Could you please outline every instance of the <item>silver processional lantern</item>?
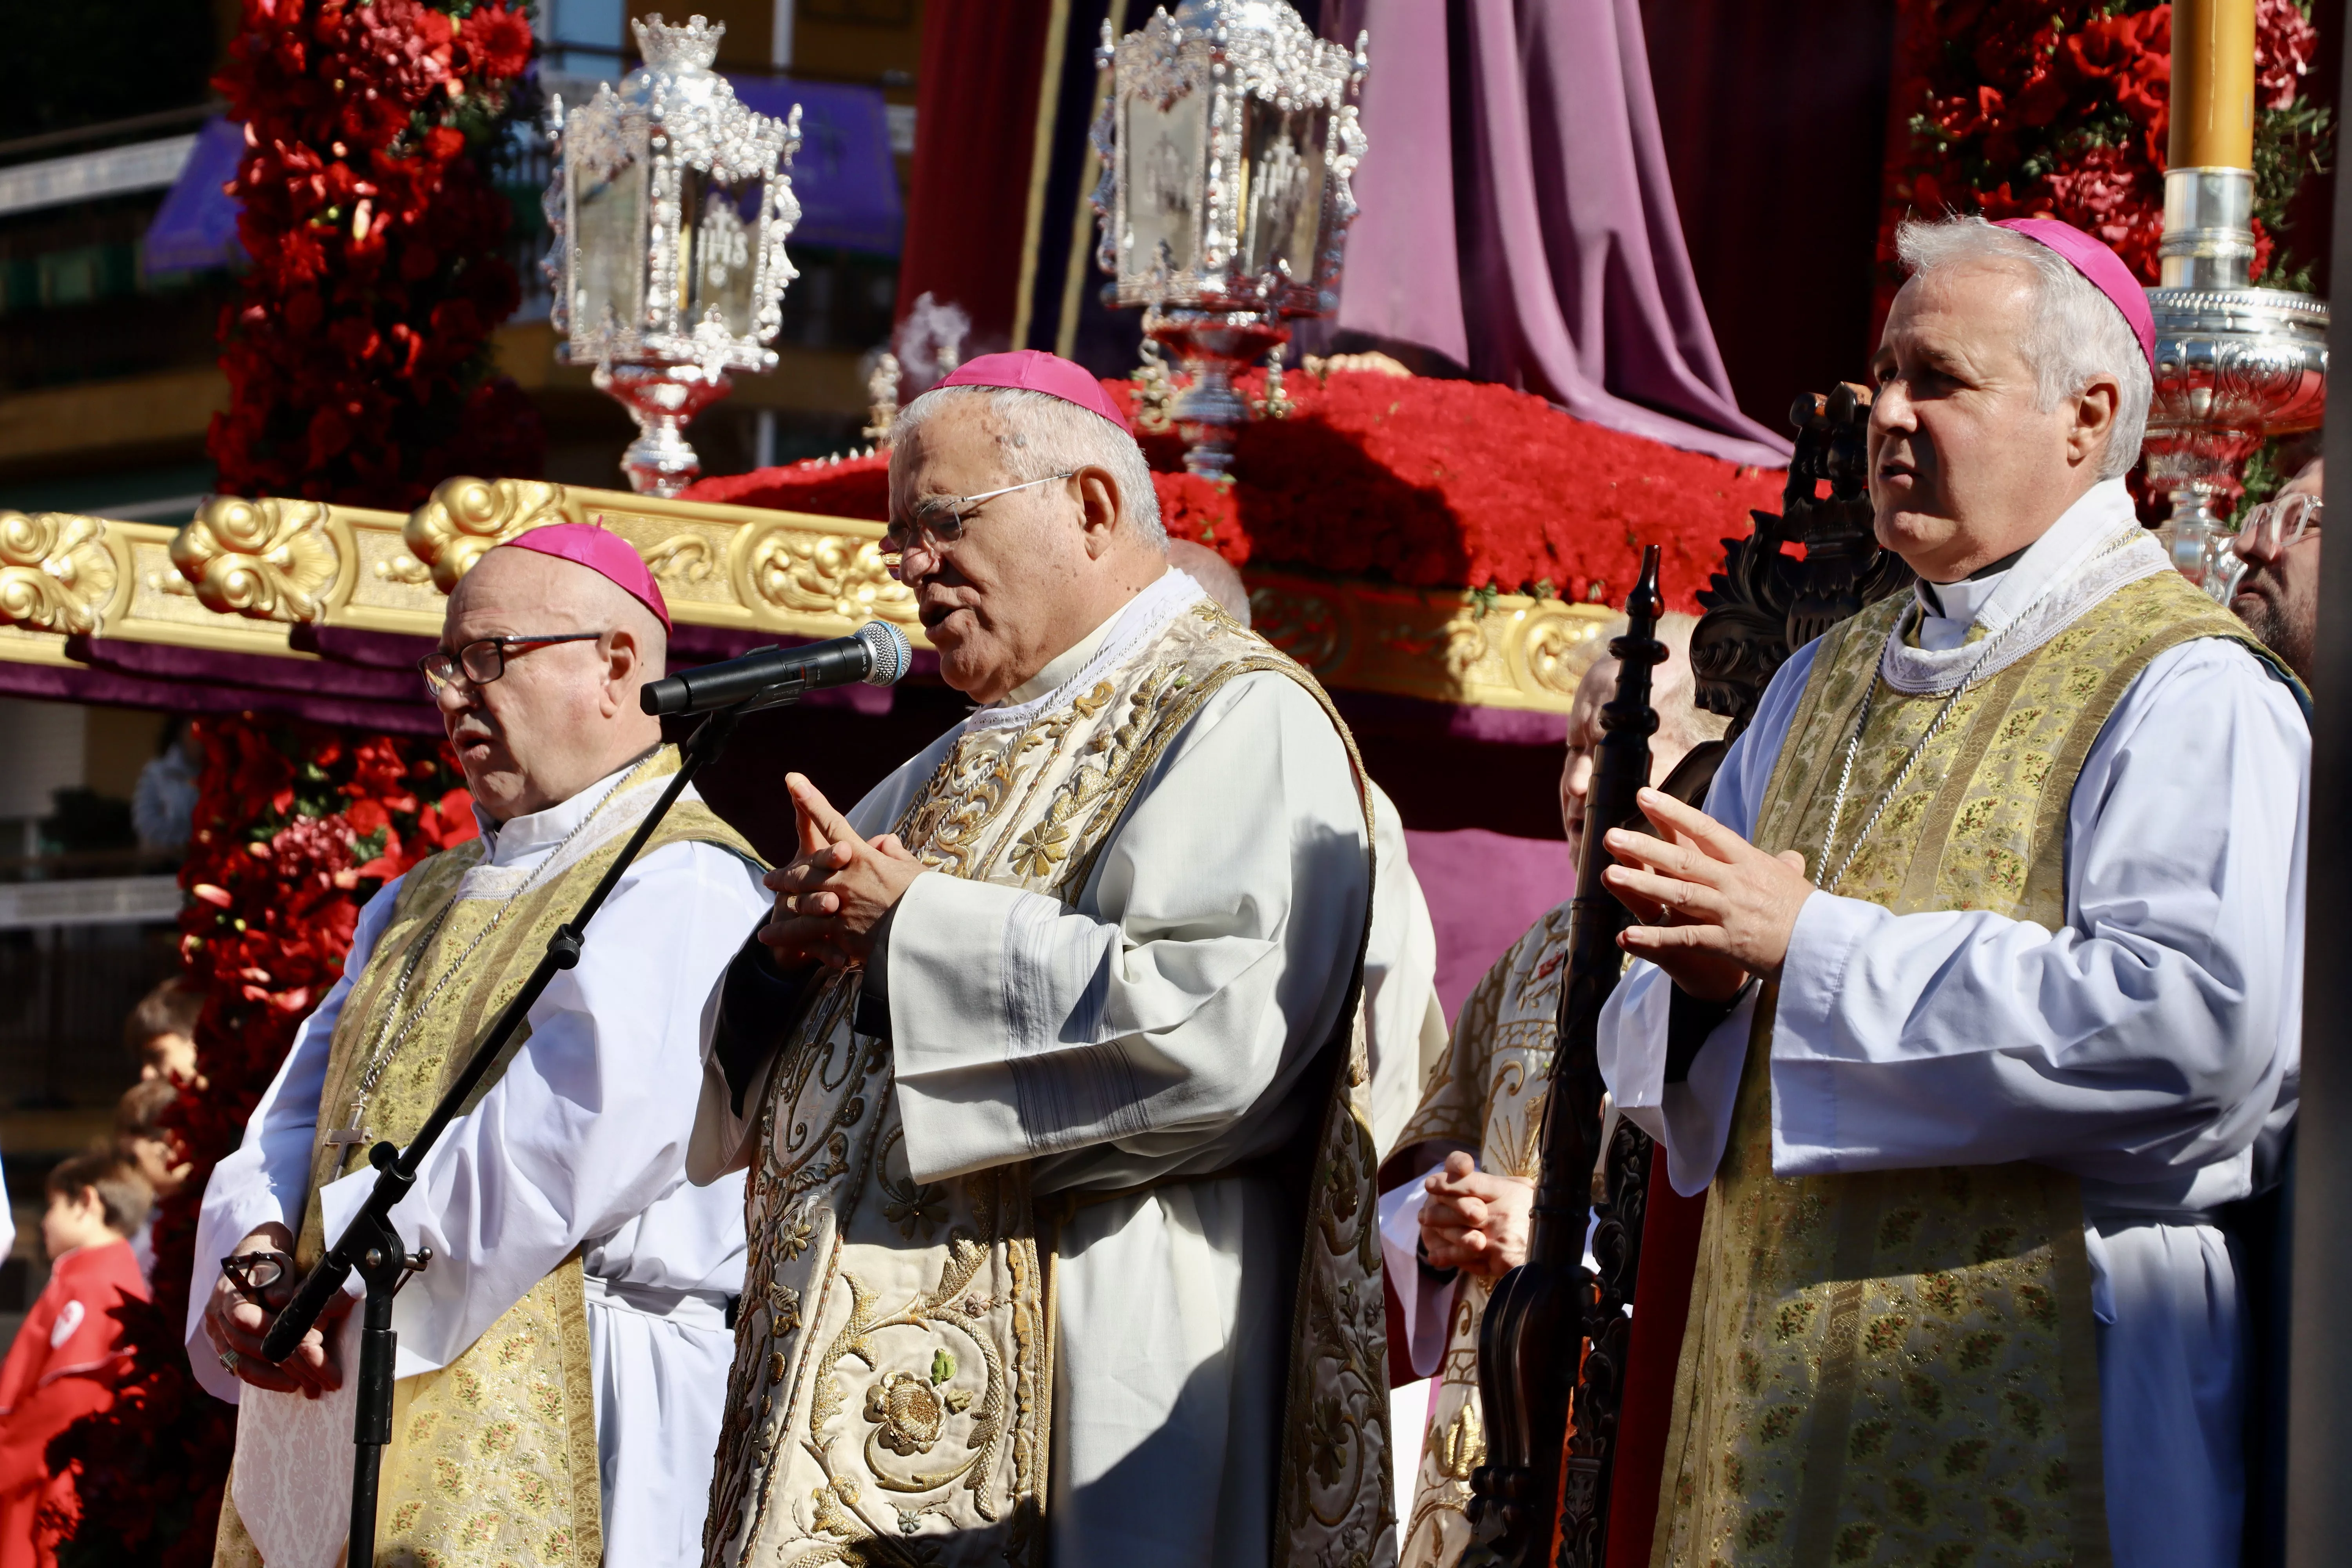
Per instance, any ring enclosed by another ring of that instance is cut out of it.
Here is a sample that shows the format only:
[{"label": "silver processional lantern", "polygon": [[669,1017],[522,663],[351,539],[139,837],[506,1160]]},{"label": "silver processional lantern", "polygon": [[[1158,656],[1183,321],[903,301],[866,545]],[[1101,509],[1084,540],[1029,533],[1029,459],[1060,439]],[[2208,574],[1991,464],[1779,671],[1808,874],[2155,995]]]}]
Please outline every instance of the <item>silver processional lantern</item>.
[{"label": "silver processional lantern", "polygon": [[641,431],[622,458],[630,483],[638,493],[676,496],[699,475],[699,460],[683,432],[696,415],[731,389],[730,373],[771,371],[783,290],[793,276],[784,241],[801,215],[785,170],[800,141],[798,106],[787,121],[759,113],[738,102],[728,81],[712,68],[724,26],[693,16],[684,26],[666,25],[657,14],[632,23],[644,61],[618,88],[602,83],[591,102],[567,112],[559,98],[549,108],[552,175],[545,204],[553,238],[547,262],[560,360],[594,365],[594,384],[626,407]]},{"label": "silver processional lantern", "polygon": [[1102,226],[1097,262],[1116,280],[1105,292],[1115,305],[1144,308],[1146,335],[1175,352],[1192,382],[1171,410],[1188,447],[1187,468],[1213,479],[1230,472],[1235,432],[1251,410],[1233,386],[1233,374],[1278,353],[1290,337],[1289,321],[1334,311],[1348,226],[1357,211],[1349,179],[1367,145],[1355,101],[1367,68],[1364,35],[1352,48],[1318,38],[1284,0],[1184,0],[1172,14],[1160,7],[1139,30],[1117,38],[1107,20],[1097,61],[1111,77],[1092,136],[1104,170],[1093,199]]}]

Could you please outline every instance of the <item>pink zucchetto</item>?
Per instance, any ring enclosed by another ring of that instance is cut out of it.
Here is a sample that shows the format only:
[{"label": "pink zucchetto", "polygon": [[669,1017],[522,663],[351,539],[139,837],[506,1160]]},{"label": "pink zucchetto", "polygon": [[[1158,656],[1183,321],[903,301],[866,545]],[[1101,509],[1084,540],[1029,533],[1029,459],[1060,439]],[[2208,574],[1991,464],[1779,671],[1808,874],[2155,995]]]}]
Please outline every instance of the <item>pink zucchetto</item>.
[{"label": "pink zucchetto", "polygon": [[1129,423],[1097,378],[1078,365],[1044,351],[1018,350],[978,356],[960,365],[938,384],[941,387],[964,386],[1018,389],[1045,394],[1095,413],[1127,433]]},{"label": "pink zucchetto", "polygon": [[588,524],[559,523],[540,526],[501,544],[499,548],[526,550],[578,563],[610,580],[645,605],[661,623],[667,633],[673,627],[664,597],[651,573],[635,549],[617,535],[603,528]]},{"label": "pink zucchetto", "polygon": [[2114,250],[2097,238],[2061,220],[2050,218],[2022,218],[1999,221],[1992,226],[2021,234],[2057,253],[2116,305],[2137,339],[2153,369],[2155,355],[2155,326],[2146,290]]}]

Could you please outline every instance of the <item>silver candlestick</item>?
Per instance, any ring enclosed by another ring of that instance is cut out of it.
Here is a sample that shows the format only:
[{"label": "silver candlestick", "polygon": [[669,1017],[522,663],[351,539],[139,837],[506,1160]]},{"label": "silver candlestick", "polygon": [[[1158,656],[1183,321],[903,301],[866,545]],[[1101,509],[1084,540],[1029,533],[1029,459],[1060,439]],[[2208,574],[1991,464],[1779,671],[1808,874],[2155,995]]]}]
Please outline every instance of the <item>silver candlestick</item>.
[{"label": "silver candlestick", "polygon": [[2265,439],[2318,427],[2326,405],[2328,307],[2325,301],[2301,294],[2248,285],[2254,244],[2251,220],[2253,176],[2250,171],[2225,167],[2183,167],[2168,171],[2160,286],[2147,290],[2156,329],[2154,393],[2145,445],[2148,484],[2171,501],[2164,538],[2175,564],[2185,575],[2216,594],[2231,574],[2210,571],[2229,539],[2225,520],[2242,493],[2242,466]]}]

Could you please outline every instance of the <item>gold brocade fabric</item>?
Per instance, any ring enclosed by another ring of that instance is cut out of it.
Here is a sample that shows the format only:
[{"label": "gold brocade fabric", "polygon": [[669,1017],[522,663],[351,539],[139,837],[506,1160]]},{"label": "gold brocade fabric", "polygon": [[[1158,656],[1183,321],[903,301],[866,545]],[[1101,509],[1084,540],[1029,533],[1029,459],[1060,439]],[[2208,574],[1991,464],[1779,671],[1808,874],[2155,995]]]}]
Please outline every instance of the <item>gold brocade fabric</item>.
[{"label": "gold brocade fabric", "polygon": [[[1540,1174],[1539,1131],[1546,1083],[1557,1041],[1557,1018],[1571,907],[1564,902],[1540,918],[1490,970],[1464,1003],[1444,1057],[1395,1147],[1437,1139],[1476,1146],[1482,1171],[1535,1181]],[[1456,1291],[1402,1543],[1402,1568],[1452,1568],[1472,1539],[1466,1515],[1471,1471],[1486,1458],[1477,1381],[1477,1352],[1481,1323],[1492,1284],[1465,1275]]]},{"label": "gold brocade fabric", "polygon": [[[603,1558],[598,1457],[581,1256],[575,1251],[444,1369],[397,1381],[392,1440],[383,1454],[376,1561],[392,1568],[597,1568]],[[370,1140],[406,1144],[464,1064],[467,1050],[520,990],[558,924],[569,919],[613,860],[678,757],[667,748],[632,774],[617,795],[473,952],[393,1058],[365,1113]],[[366,1146],[328,1145],[325,1135],[345,1123],[353,1092],[415,944],[427,942],[392,1029],[395,1035],[451,963],[489,926],[526,873],[477,873],[484,849],[477,839],[422,861],[401,886],[393,914],[348,998],[331,1040],[297,1262],[307,1270],[325,1250],[319,1191],[325,1183],[366,1166]],[[655,832],[644,853],[682,841],[714,843],[756,861],[749,844],[697,801],[685,800]],[[530,1031],[522,1029],[467,1107],[495,1083]],[[258,1561],[228,1551],[232,1526],[224,1522],[222,1564]]]},{"label": "gold brocade fabric", "polygon": [[[802,1568],[822,1563],[961,1565],[1043,1563],[1053,1436],[1053,1224],[1033,1206],[1025,1163],[927,1184],[912,1180],[896,1107],[889,1044],[851,1028],[856,974],[819,983],[788,1033],[761,1102],[747,1202],[750,1261],[705,1545],[708,1564]],[[1279,671],[1322,699],[1307,672],[1203,600],[1186,608],[1078,699],[1017,727],[968,728],[895,826],[908,847],[937,870],[1071,900],[1166,749],[1226,680],[1254,670]],[[1368,1562],[1392,1522],[1386,1434],[1385,1348],[1360,994],[1342,1014],[1349,1056],[1320,1123],[1294,1331],[1274,1559],[1277,1564]]]},{"label": "gold brocade fabric", "polygon": [[[2107,1563],[2096,1363],[2079,1190],[2074,1178],[2030,1163],[1780,1179],[1772,1173],[1769,1055],[1775,994],[1769,987],[1759,1005],[1727,1149],[1708,1198],[1678,1377],[1653,1560],[1659,1564],[1913,1564],[1943,1568]],[[1981,909],[2054,929],[2064,922],[2064,839],[2071,792],[2095,737],[2128,686],[2158,653],[2197,637],[2247,639],[2239,624],[2168,571],[2116,588],[2042,645],[1962,697],[1835,890],[1899,912]],[[1948,693],[1906,696],[1878,678],[1881,650],[1914,602],[1906,595],[1868,609],[1826,636],[1757,818],[1756,845],[1819,858],[1843,749],[1864,695],[1876,690],[1853,766],[1840,836],[1849,843]]]}]

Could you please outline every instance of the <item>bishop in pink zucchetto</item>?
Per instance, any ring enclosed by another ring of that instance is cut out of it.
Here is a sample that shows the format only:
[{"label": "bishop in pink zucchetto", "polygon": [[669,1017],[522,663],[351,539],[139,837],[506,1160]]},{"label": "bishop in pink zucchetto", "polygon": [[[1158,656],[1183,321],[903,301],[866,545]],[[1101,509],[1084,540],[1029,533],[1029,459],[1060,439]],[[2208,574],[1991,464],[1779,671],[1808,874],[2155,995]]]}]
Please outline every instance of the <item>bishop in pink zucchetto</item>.
[{"label": "bishop in pink zucchetto", "polygon": [[[710,1067],[689,1160],[697,1180],[749,1169],[752,1271],[732,1386],[764,1391],[720,1450],[710,1559],[759,1563],[833,1552],[826,1516],[759,1499],[898,1496],[923,1453],[956,1454],[957,1480],[924,1489],[912,1531],[961,1563],[1042,1555],[1067,1563],[1333,1561],[1381,1538],[1390,1506],[1379,1388],[1349,1370],[1381,1365],[1372,1169],[1359,1140],[1392,1138],[1417,1100],[1421,1036],[1434,1025],[1434,939],[1393,808],[1359,775],[1343,723],[1310,673],[1242,626],[1169,558],[1154,479],[1116,402],[1085,368],[1036,350],[978,356],[903,409],[892,436],[887,552],[947,683],[975,710],[844,814],[800,774],[788,779],[804,854],[771,877],[779,906],[709,1000]],[[1315,1438],[1284,1410],[1346,1408],[1353,1458],[1313,1491],[1289,1482],[1317,1467]],[[893,1303],[922,1291],[924,1331],[875,1329],[868,1281]],[[839,1152],[811,1161],[804,1130],[823,1129]],[[842,1420],[862,1420],[870,1442],[835,1441]]]},{"label": "bishop in pink zucchetto", "polygon": [[[344,1452],[316,1435],[349,1427],[355,1368],[336,1322],[280,1365],[261,1356],[273,1298],[249,1298],[216,1260],[278,1252],[307,1259],[341,1233],[373,1183],[369,1147],[410,1144],[438,1094],[599,879],[618,877],[609,900],[583,930],[579,956],[528,1010],[526,1033],[431,1150],[393,1219],[410,1248],[430,1248],[430,1268],[402,1296],[397,1394],[404,1413],[383,1454],[379,1542],[401,1561],[539,1560],[551,1539],[599,1543],[605,1562],[667,1564],[698,1557],[709,1486],[727,1411],[732,1304],[746,1292],[741,1180],[699,1188],[686,1181],[686,1147],[703,1071],[698,1010],[747,931],[773,907],[751,845],[688,789],[631,863],[618,858],[680,765],[638,693],[665,672],[669,626],[661,593],[635,549],[601,527],[546,525],[481,554],[454,589],[423,675],[470,796],[477,836],[391,874],[398,847],[353,820],[362,875],[386,879],[359,914],[341,978],[320,994],[237,1151],[215,1167],[204,1196],[187,1330],[191,1363],[206,1390],[238,1404],[244,1443]],[[244,1462],[224,1504],[221,1563],[314,1563],[346,1529],[338,1487]]]},{"label": "bishop in pink zucchetto", "polygon": [[[1906,273],[1874,358],[1866,451],[1876,538],[1916,579],[1828,630],[1780,666],[1698,810],[1644,791],[1644,830],[1611,832],[1605,885],[1637,913],[1621,943],[1634,960],[1599,1018],[1597,1049],[1618,1107],[1663,1142],[1676,1190],[1709,1195],[1672,1429],[1703,1435],[1665,1458],[1661,1551],[1696,1560],[1766,1516],[1795,1561],[1928,1562],[1984,1548],[2011,1562],[2103,1559],[2127,1565],[2237,1562],[2246,1482],[2240,1436],[2255,1322],[2219,1211],[2274,1184],[2296,1107],[2310,742],[2303,691],[2275,656],[2181,574],[2139,520],[2124,479],[2138,458],[2151,396],[2152,324],[2145,295],[2112,250],[2063,223],[1956,217],[1901,224],[1895,249]],[[1923,1489],[1910,1478],[1965,1475],[1965,1487]]]}]

